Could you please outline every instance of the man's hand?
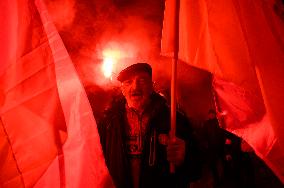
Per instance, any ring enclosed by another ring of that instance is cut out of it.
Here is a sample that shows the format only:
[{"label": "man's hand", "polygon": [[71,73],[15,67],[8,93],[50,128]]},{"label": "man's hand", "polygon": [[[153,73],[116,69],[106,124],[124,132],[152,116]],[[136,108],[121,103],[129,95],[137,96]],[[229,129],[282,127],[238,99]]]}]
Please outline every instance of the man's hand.
[{"label": "man's hand", "polygon": [[169,141],[167,148],[167,160],[172,163],[176,166],[179,166],[183,164],[185,157],[185,141],[176,137],[175,141]]}]

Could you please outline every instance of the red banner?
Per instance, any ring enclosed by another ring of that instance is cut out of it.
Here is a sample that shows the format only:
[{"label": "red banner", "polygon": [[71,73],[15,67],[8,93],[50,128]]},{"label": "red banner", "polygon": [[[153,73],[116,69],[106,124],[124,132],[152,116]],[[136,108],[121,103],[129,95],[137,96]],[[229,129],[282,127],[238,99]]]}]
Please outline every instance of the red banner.
[{"label": "red banner", "polygon": [[[194,0],[180,0],[179,21],[179,59],[191,65],[211,72],[215,78],[214,88],[222,111],[227,114],[224,118],[228,130],[245,139],[254,149],[256,153],[260,156],[279,178],[284,183],[284,122],[282,118],[284,111],[284,67],[284,23],[282,9],[283,5],[282,1],[272,0],[242,1],[243,0],[234,1],[220,0],[214,1],[202,0],[198,1]],[[174,0],[166,0],[162,44],[162,55],[171,56],[174,44],[173,43],[175,35],[173,34],[175,9],[171,5]]]},{"label": "red banner", "polygon": [[1,162],[0,181],[1,187],[113,187],[104,159],[100,143],[95,120],[83,87],[69,56],[59,35],[48,14],[43,1],[36,1],[36,6],[33,1],[10,0],[0,2],[2,28],[1,33],[0,56],[1,61],[0,84],[1,97],[0,110],[1,124],[0,135]]}]

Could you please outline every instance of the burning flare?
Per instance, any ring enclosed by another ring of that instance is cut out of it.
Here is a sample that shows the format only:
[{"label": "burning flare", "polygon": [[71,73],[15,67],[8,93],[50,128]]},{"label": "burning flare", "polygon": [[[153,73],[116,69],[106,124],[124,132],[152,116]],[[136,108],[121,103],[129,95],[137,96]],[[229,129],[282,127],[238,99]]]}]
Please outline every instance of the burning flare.
[{"label": "burning flare", "polygon": [[121,57],[121,53],[119,51],[115,50],[105,50],[103,53],[103,60],[102,69],[103,73],[106,78],[110,78],[111,80],[111,77],[114,71],[115,66]]},{"label": "burning flare", "polygon": [[110,78],[112,76],[113,66],[115,60],[111,57],[105,57],[103,62],[102,69],[103,73],[105,77]]}]

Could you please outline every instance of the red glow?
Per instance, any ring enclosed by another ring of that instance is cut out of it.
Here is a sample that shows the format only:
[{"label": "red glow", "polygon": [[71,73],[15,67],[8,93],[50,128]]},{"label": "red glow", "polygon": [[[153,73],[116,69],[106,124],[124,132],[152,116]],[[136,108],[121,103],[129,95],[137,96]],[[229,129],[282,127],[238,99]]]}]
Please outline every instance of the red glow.
[{"label": "red glow", "polygon": [[126,62],[126,59],[132,57],[131,49],[129,48],[126,49],[122,47],[117,47],[113,48],[105,48],[102,53],[103,62],[102,63],[101,68],[103,75],[107,78],[112,80],[113,75],[118,73],[118,71],[120,71]]},{"label": "red glow", "polygon": [[104,51],[103,52],[103,63],[101,68],[102,68],[103,73],[106,78],[110,78],[110,80],[113,73],[115,67],[117,63],[122,56],[121,52],[118,50],[106,50]]}]

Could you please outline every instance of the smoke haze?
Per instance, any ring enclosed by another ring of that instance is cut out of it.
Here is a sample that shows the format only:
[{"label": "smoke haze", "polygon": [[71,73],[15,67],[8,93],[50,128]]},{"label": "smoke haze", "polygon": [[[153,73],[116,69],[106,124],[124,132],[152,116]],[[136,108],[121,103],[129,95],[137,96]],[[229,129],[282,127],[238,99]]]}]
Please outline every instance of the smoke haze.
[{"label": "smoke haze", "polygon": [[[164,0],[92,0],[48,0],[47,3],[49,11],[57,27],[82,81],[92,98],[91,103],[99,113],[106,104],[110,97],[109,91],[114,91],[120,85],[116,80],[117,73],[128,65],[138,62],[147,62],[151,64],[153,68],[153,75],[156,90],[163,92],[169,96],[171,71],[171,60],[160,56],[160,44],[163,18]],[[187,113],[194,119],[204,119],[209,108],[213,108],[211,90],[211,78],[209,73],[193,68],[184,63],[180,62],[178,66],[178,100]],[[113,72],[113,77],[109,79],[105,78],[101,70],[103,54],[103,50],[120,50],[122,53],[122,57],[115,66]]]}]

